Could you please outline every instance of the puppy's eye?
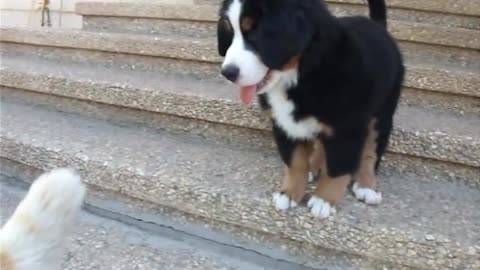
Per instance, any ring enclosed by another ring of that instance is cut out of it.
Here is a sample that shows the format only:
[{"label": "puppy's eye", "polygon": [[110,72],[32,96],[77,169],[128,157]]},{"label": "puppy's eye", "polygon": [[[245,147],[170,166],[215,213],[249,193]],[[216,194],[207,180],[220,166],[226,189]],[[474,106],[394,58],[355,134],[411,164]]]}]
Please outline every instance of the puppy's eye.
[{"label": "puppy's eye", "polygon": [[254,25],[254,20],[250,17],[243,17],[241,21],[241,27],[242,31],[246,32],[251,31]]}]

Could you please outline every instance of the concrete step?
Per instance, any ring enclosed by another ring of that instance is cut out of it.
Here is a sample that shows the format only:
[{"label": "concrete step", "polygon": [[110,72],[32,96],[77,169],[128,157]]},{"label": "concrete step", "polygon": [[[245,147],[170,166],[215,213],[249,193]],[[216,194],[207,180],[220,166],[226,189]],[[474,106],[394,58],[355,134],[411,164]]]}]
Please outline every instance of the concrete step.
[{"label": "concrete step", "polygon": [[[216,42],[216,21],[218,17],[218,8],[214,6],[159,5],[145,5],[141,4],[135,5],[131,8],[129,4],[118,4],[121,10],[117,11],[114,4],[107,3],[104,8],[101,3],[98,8],[91,7],[90,10],[84,11],[90,14],[98,14],[94,16],[84,16],[84,29],[98,31],[140,33],[171,35],[171,36],[181,34],[194,38],[210,38],[211,42]],[[466,29],[451,27],[439,23],[435,24],[415,23],[403,21],[390,21],[390,31],[398,40],[407,59],[417,60],[426,63],[448,65],[469,68],[473,70],[480,70],[480,29]]]},{"label": "concrete step", "polygon": [[[454,14],[476,16],[480,13],[480,4],[475,0],[424,0],[420,2],[413,0],[388,0],[387,3],[390,8],[397,8],[401,9],[440,13],[449,14]],[[324,1],[330,4],[353,4],[365,6],[367,2],[363,0],[326,0]],[[204,4],[210,3],[210,5],[218,5],[222,0],[194,0],[194,3],[199,4],[203,3]]]},{"label": "concrete step", "polygon": [[[447,26],[452,27],[475,29],[480,30],[480,19],[478,16],[480,13],[480,6],[476,0],[464,0],[460,1],[450,0],[426,0],[420,1],[410,0],[406,1],[400,0],[387,0],[388,12],[388,16],[389,20],[396,20]],[[368,15],[366,1],[360,0],[327,0],[329,6],[334,14],[341,16],[356,15]]]},{"label": "concrete step", "polygon": [[[194,39],[180,36],[174,37],[103,33],[65,30],[41,30],[14,28],[4,28],[0,39],[2,43],[1,51],[16,55],[24,55],[64,62],[80,62],[98,66],[119,67],[125,69],[155,71],[189,75],[199,79],[215,79],[219,81],[225,81],[219,76],[220,59],[216,53],[215,42],[210,39]],[[480,84],[480,71],[469,71],[462,68],[440,67],[412,61],[408,64],[408,75],[405,85],[407,89],[404,101],[409,104],[445,109],[459,113],[467,112],[476,113],[480,112],[480,89],[476,86]]]},{"label": "concrete step", "polygon": [[[210,137],[251,148],[275,149],[271,138],[270,121],[255,106],[247,107],[240,103],[235,86],[212,80],[201,80],[186,76],[173,75],[164,73],[112,69],[84,65],[32,60],[18,57],[3,57],[0,75],[2,85],[9,88],[27,90],[28,93],[18,94],[19,90],[4,90],[3,95],[18,96],[36,103],[41,101],[51,105],[53,96],[65,97],[63,109],[72,110],[71,99],[89,102],[90,106],[81,105],[75,110],[106,119],[126,120],[161,128],[169,127]],[[389,151],[395,154],[390,164],[405,169],[424,172],[433,178],[446,177],[478,185],[480,144],[480,117],[468,114],[460,116],[436,110],[402,106],[396,118],[396,128]],[[183,118],[181,125],[178,119],[161,121],[159,114]],[[112,105],[119,109],[104,108],[99,111],[95,107],[100,104]],[[32,97],[31,91],[48,95],[45,97]],[[124,110],[141,111],[133,114]]]},{"label": "concrete step", "polygon": [[[411,10],[429,11],[441,13],[452,14],[461,14],[475,16],[480,13],[480,5],[478,1],[472,0],[424,0],[420,2],[413,0],[387,0],[388,5],[394,8],[413,9]],[[326,2],[333,3],[346,3],[366,5],[366,1],[360,0],[326,0]]]},{"label": "concrete step", "polygon": [[[256,244],[251,241],[226,234],[221,234],[205,228],[205,224],[181,223],[163,214],[151,215],[147,221],[148,210],[130,205],[124,200],[119,200],[119,196],[105,196],[94,190],[90,190],[86,201],[85,210],[81,213],[67,242],[66,253],[61,270],[91,270],[95,269],[110,270],[152,269],[173,270],[273,270],[356,269],[357,265],[348,263],[335,258],[323,258],[318,262],[313,261],[309,264],[319,266],[314,268],[305,265],[306,256],[292,256],[280,249]],[[36,178],[18,179],[1,174],[0,179],[0,224],[4,224],[26,193],[27,183],[22,181],[31,181]],[[23,167],[15,173],[15,177],[31,174],[34,170]],[[296,259],[300,262],[290,262]]]},{"label": "concrete step", "polygon": [[[12,161],[40,169],[69,165],[79,169],[90,186],[136,198],[181,213],[185,213],[198,220],[210,220],[227,228],[240,228],[247,236],[251,232],[261,235],[266,242],[273,238],[283,238],[289,250],[301,250],[305,254],[331,253],[359,258],[376,266],[383,262],[392,263],[398,267],[409,266],[421,269],[478,269],[480,260],[480,249],[478,242],[480,231],[478,210],[480,191],[461,184],[456,184],[445,181],[432,181],[426,177],[385,172],[381,174],[380,188],[386,201],[378,207],[368,207],[348,196],[337,215],[321,222],[312,218],[304,206],[286,213],[276,212],[271,205],[271,194],[277,187],[281,178],[282,168],[277,155],[259,150],[238,148],[218,141],[213,142],[194,135],[174,133],[135,126],[117,126],[110,123],[7,100],[2,102],[1,156],[7,164]],[[379,269],[367,266],[362,269]]]},{"label": "concrete step", "polygon": [[[480,6],[476,0],[464,0],[460,1],[450,0],[427,0],[419,1],[409,0],[407,1],[399,0],[387,1],[389,14],[389,19],[448,26],[452,27],[467,28],[480,30],[480,20],[478,16],[480,13]],[[201,4],[219,5],[220,0],[214,0],[209,3],[196,1],[198,5],[187,5],[190,3],[183,3],[183,8],[174,9],[164,5],[154,5],[146,3],[123,3],[79,2],[76,6],[76,12],[82,15],[89,22],[94,22],[98,19],[107,19],[107,17],[137,17],[139,21],[143,18],[153,18],[176,19],[179,14],[188,14],[190,20],[202,20],[212,7],[205,7]],[[329,6],[334,14],[341,16],[348,15],[367,15],[366,1],[358,0],[327,0]]]}]

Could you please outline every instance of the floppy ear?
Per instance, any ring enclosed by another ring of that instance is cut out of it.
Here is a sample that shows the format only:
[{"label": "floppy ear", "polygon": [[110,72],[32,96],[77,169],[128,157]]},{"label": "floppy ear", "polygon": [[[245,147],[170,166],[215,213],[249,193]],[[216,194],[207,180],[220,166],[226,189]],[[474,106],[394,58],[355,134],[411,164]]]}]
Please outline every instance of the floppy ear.
[{"label": "floppy ear", "polygon": [[223,57],[226,55],[227,51],[230,46],[232,42],[234,33],[233,34],[233,29],[228,19],[224,18],[221,17],[218,22],[217,25],[217,42],[218,50],[219,54]]},{"label": "floppy ear", "polygon": [[265,65],[272,69],[281,69],[292,59],[298,56],[306,49],[312,38],[314,31],[313,26],[306,16],[304,12],[301,10],[297,12],[283,12],[279,11],[264,17],[258,32],[257,46],[257,50],[261,58]]}]

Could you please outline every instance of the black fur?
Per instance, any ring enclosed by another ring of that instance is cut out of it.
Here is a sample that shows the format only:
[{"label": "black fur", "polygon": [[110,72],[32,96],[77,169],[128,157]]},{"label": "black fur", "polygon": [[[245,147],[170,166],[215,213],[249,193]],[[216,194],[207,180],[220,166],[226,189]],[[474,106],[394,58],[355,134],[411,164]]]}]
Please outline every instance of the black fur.
[{"label": "black fur", "polygon": [[387,26],[387,22],[386,5],[385,0],[368,0],[369,8],[369,15],[371,19],[378,22],[386,27]]},{"label": "black fur", "polygon": [[[264,63],[271,69],[279,69],[295,56],[302,55],[298,67],[299,75],[298,84],[287,92],[289,98],[295,105],[294,116],[297,120],[312,116],[333,128],[335,134],[330,137],[321,137],[326,149],[328,171],[331,177],[354,173],[359,164],[362,149],[366,138],[369,123],[372,119],[377,118],[378,144],[377,151],[378,157],[377,168],[388,144],[393,122],[393,118],[400,95],[404,74],[404,68],[401,54],[395,42],[386,29],[386,9],[384,0],[369,0],[371,19],[363,17],[348,17],[336,18],[328,11],[322,1],[316,0],[243,0],[245,16],[250,16],[253,12],[256,19],[255,29],[243,35],[252,49],[256,51]],[[290,139],[283,130],[274,124],[274,135],[282,158],[286,164],[290,163],[292,152],[296,145],[304,142]],[[231,38],[219,29],[219,46],[221,55],[230,46]],[[260,95],[261,107],[268,108],[267,100]],[[230,1],[225,1],[223,7],[228,7]]]},{"label": "black fur", "polygon": [[219,55],[224,56],[225,56],[228,49],[228,48],[232,42],[233,38],[233,32],[231,28],[231,26],[227,26],[227,24],[229,24],[228,20],[224,17],[224,13],[227,6],[231,4],[232,0],[226,0],[228,1],[223,1],[222,6],[220,10],[220,19],[218,20],[217,27],[217,43]]},{"label": "black fur", "polygon": [[303,12],[283,12],[289,8],[287,1],[263,1],[269,4],[264,6],[262,10],[261,23],[259,23],[257,28],[246,36],[247,40],[252,44],[256,52],[261,55],[264,64],[272,69],[281,69],[283,65],[300,52],[305,50],[312,40],[314,32],[313,26]]}]

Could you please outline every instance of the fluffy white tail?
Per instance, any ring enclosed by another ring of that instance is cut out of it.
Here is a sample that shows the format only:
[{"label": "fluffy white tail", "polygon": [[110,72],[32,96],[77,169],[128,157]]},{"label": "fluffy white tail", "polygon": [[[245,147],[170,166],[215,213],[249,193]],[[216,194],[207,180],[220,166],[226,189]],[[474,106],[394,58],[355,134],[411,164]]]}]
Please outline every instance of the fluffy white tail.
[{"label": "fluffy white tail", "polygon": [[56,169],[39,177],[31,186],[29,191],[0,232],[0,269],[5,270],[56,270],[60,268],[64,252],[63,247],[64,241],[69,232],[80,209],[85,195],[85,188],[81,181],[80,177],[75,171],[67,169]]}]

